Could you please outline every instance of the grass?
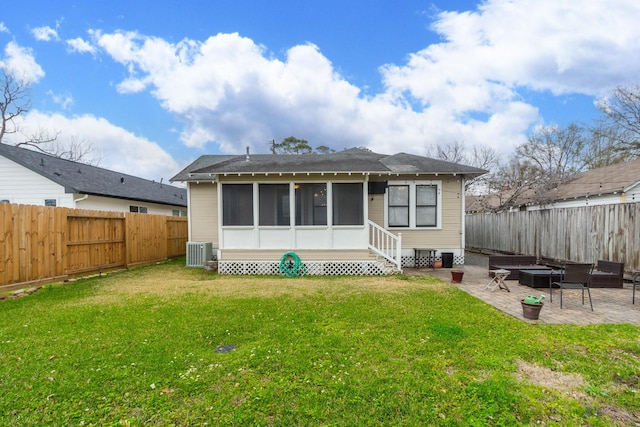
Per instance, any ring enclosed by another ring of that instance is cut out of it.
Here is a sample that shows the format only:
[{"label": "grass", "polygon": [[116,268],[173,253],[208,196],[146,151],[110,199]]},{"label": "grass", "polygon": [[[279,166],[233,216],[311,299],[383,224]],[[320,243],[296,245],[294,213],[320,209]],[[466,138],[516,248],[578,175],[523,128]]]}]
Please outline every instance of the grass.
[{"label": "grass", "polygon": [[[631,325],[531,325],[504,314],[461,291],[431,277],[329,277],[289,278],[219,276],[184,267],[184,259],[158,265],[44,288],[29,297],[0,301],[0,424],[9,426],[150,425],[533,425],[632,425],[639,422],[640,327]],[[217,352],[222,346],[235,346],[233,352]]]}]

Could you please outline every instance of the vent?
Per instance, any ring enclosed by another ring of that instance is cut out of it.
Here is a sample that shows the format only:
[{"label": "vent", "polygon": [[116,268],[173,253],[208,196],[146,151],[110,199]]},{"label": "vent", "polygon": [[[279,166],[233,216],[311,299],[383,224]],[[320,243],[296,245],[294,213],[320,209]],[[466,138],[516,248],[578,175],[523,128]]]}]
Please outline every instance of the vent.
[{"label": "vent", "polygon": [[186,267],[200,267],[204,266],[205,262],[210,261],[213,255],[212,243],[206,242],[187,242],[186,255]]}]

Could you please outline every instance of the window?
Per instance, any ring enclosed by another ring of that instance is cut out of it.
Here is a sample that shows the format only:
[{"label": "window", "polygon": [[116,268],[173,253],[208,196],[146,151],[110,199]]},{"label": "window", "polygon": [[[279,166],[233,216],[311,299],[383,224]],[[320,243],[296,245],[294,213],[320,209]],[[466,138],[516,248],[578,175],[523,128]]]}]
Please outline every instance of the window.
[{"label": "window", "polygon": [[223,226],[253,226],[253,184],[224,184],[222,190]]},{"label": "window", "polygon": [[173,211],[172,209],[172,216],[186,217],[187,216],[186,211],[174,209]]},{"label": "window", "polygon": [[360,183],[336,183],[332,185],[333,213],[333,225],[364,225],[363,199],[363,185]]},{"label": "window", "polygon": [[295,190],[295,195],[296,225],[327,225],[327,187],[325,183],[306,183],[304,184],[297,184],[294,186]]},{"label": "window", "polygon": [[426,228],[440,227],[441,203],[440,181],[433,181],[411,182],[406,181],[398,184],[388,186],[387,205],[387,222],[389,227]]},{"label": "window", "polygon": [[290,212],[289,189],[289,184],[259,184],[259,226],[286,226],[290,225]]},{"label": "window", "polygon": [[54,207],[58,204],[57,203],[56,199],[45,199],[44,202],[45,206],[50,206]]},{"label": "window", "polygon": [[147,207],[141,206],[130,206],[130,212],[141,213],[148,213],[148,211]]},{"label": "window", "polygon": [[437,185],[416,185],[416,227],[433,227],[437,226]]},{"label": "window", "polygon": [[409,227],[409,185],[389,185],[388,190],[388,223],[390,227]]}]

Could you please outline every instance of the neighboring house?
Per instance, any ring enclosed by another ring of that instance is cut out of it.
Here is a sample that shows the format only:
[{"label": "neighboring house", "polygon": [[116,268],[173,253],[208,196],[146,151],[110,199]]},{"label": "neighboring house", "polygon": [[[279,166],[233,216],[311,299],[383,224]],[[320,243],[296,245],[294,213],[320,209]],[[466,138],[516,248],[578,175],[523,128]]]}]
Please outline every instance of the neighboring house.
[{"label": "neighboring house", "polygon": [[54,206],[94,210],[125,212],[137,212],[164,215],[187,216],[187,194],[185,189],[85,164],[57,158],[36,151],[0,143],[0,202],[22,204]]},{"label": "neighboring house", "polygon": [[566,182],[560,184],[546,194],[546,201],[542,203],[534,200],[523,200],[527,210],[573,207],[640,202],[640,159],[628,162],[623,162],[579,173]]},{"label": "neighboring house", "polygon": [[509,189],[501,194],[493,194],[477,196],[467,196],[467,213],[477,213],[501,211],[536,210],[556,208],[566,208],[586,206],[640,202],[640,159],[628,162],[623,162],[579,173],[550,190],[544,191],[528,190],[517,197],[509,208],[501,209],[502,200],[509,199]]},{"label": "neighboring house", "polygon": [[189,203],[189,241],[195,244],[208,243],[216,250],[220,273],[249,273],[276,274],[283,255],[292,250],[300,257],[309,274],[379,274],[414,265],[415,248],[434,249],[436,259],[444,252],[452,252],[456,264],[464,263],[464,196],[465,180],[486,173],[481,169],[409,154],[384,155],[361,149],[350,149],[341,152],[325,154],[283,155],[207,155],[200,157],[171,180],[187,183]]}]

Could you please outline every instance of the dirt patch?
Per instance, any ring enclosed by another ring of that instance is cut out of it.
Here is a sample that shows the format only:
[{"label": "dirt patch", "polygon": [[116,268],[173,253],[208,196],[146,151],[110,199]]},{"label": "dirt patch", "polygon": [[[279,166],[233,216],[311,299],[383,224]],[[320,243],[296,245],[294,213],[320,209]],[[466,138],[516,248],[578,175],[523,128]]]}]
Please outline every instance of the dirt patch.
[{"label": "dirt patch", "polygon": [[518,370],[516,374],[517,378],[521,380],[525,380],[539,386],[567,394],[572,394],[577,397],[578,393],[582,396],[587,397],[584,393],[578,392],[586,386],[584,380],[579,374],[567,374],[552,370],[548,368],[532,364],[522,361],[518,361]]},{"label": "dirt patch", "polygon": [[[532,364],[522,361],[517,361],[518,369],[516,373],[516,377],[521,380],[525,380],[536,385],[562,393],[569,395],[578,401],[583,405],[594,405],[594,399],[583,392],[586,383],[580,374],[568,374],[552,370],[548,368]],[[617,426],[640,425],[640,418],[637,414],[631,413],[622,408],[613,405],[605,404],[601,404],[598,408],[598,414],[605,417]]]}]

